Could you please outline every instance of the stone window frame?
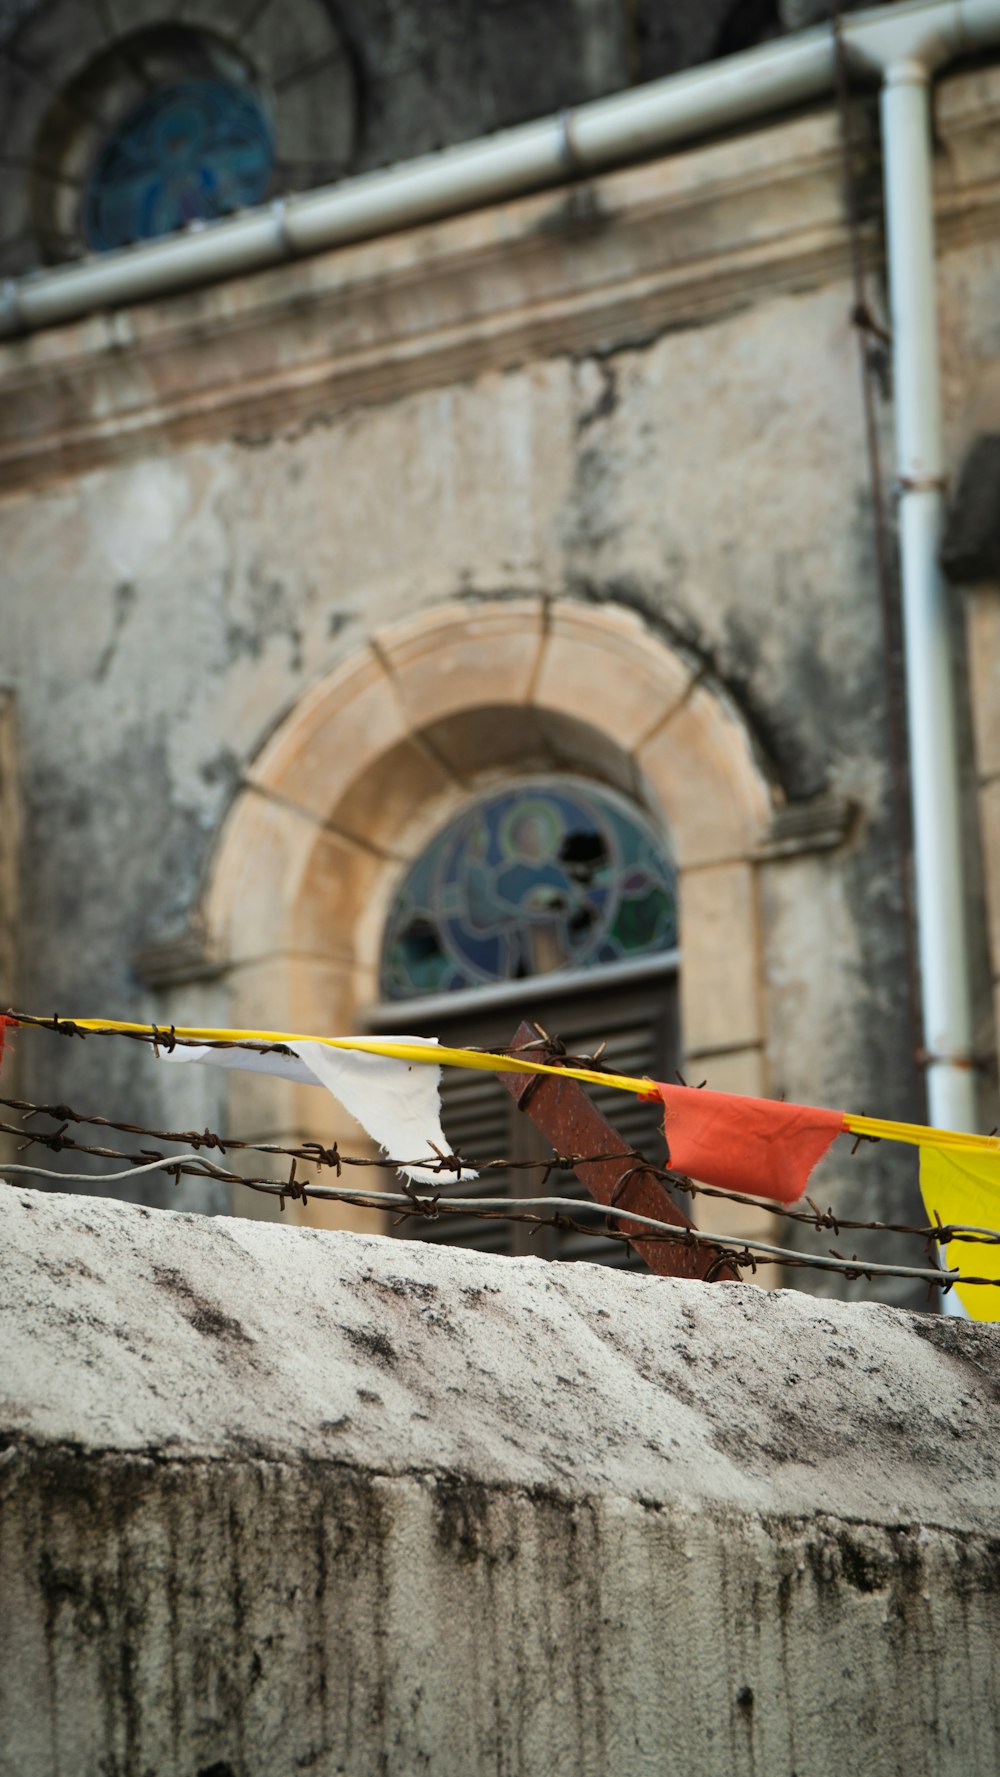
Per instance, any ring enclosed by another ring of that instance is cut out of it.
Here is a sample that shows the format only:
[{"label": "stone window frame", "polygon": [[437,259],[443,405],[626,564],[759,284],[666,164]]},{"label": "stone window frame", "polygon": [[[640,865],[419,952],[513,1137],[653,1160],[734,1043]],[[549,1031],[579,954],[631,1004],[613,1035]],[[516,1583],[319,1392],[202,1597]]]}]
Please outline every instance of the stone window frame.
[{"label": "stone window frame", "polygon": [[[382,929],[397,883],[433,829],[476,793],[519,774],[565,770],[595,778],[626,794],[668,831],[677,867],[682,957],[680,984],[683,1065],[694,1072],[710,1058],[713,1087],[752,1094],[767,1092],[757,875],[773,812],[771,791],[743,721],[693,663],[652,633],[638,616],[619,607],[514,599],[446,604],[385,628],[299,699],[252,763],[220,834],[200,912],[205,943],[223,973],[224,1015],[232,1025],[321,1032],[357,1030],[376,996]],[[347,1152],[364,1150],[355,1125],[338,1117],[327,1097],[285,1081],[234,1072],[227,1080],[231,1126],[260,1140],[339,1139]],[[317,1207],[297,1216],[316,1224],[380,1229],[384,1219]],[[749,1233],[754,1214],[725,1205],[721,1226]],[[713,1205],[698,1219],[711,1226]]]}]

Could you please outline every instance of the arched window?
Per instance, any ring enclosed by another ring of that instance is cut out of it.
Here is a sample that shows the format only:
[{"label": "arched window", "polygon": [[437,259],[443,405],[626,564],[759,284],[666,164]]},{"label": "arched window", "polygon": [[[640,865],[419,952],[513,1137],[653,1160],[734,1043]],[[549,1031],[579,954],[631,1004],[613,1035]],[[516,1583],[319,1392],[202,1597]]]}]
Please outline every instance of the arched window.
[{"label": "arched window", "polygon": [[[522,1018],[536,1018],[580,1052],[607,1042],[606,1059],[622,1071],[663,1077],[677,1064],[677,907],[675,873],[666,842],[637,807],[603,786],[568,777],[524,780],[481,795],[433,836],[397,888],[385,927],[381,967],[382,1003],[374,1022],[437,1035],[449,1042],[497,1043],[511,1037]],[[451,1142],[471,1159],[548,1157],[540,1137],[493,1076],[445,1070],[443,1123]],[[627,1249],[616,1243],[549,1231],[529,1242],[520,1226],[448,1219],[419,1229],[424,1237],[500,1251],[524,1251],[555,1257],[627,1263]],[[617,1092],[598,1092],[595,1097],[627,1141],[655,1159],[663,1156],[662,1130],[655,1107]],[[501,1179],[492,1173],[483,1189],[489,1194],[537,1192],[538,1174],[513,1172]],[[562,1192],[576,1187],[569,1174],[549,1183]]]},{"label": "arched window", "polygon": [[207,221],[263,200],[270,185],[274,156],[271,127],[262,102],[250,84],[214,71],[193,76],[176,74],[132,105],[103,140],[82,192],[81,229],[87,247],[103,252],[174,232],[195,221]]},{"label": "arched window", "polygon": [[387,928],[383,955],[382,988],[386,999],[408,998],[539,976],[560,969],[590,969],[675,949],[677,916],[674,872],[663,845],[641,814],[608,790],[561,778],[509,787],[477,800],[438,834],[408,873],[398,893]]},{"label": "arched window", "polygon": [[0,272],[14,276],[42,261],[56,263],[87,253],[112,252],[223,218],[269,199],[340,179],[354,162],[358,139],[356,81],[351,53],[327,0],[229,7],[206,0],[159,0],[159,4],[79,6],[78,0],[48,0],[45,5],[24,7],[24,19],[0,49],[0,74],[6,60],[15,72],[5,88],[4,143],[13,173],[0,190]]}]

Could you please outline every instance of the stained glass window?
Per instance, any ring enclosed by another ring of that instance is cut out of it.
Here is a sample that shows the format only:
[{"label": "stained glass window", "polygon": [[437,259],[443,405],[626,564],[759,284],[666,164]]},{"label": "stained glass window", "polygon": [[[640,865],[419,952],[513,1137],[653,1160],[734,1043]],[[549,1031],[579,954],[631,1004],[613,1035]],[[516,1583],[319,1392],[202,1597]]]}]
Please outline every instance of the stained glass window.
[{"label": "stained glass window", "polygon": [[274,157],[272,137],[266,114],[250,90],[219,78],[187,78],[163,85],[146,96],[118,125],[98,153],[83,196],[82,227],[88,246],[100,251],[167,234],[196,219],[210,219],[261,200],[266,194]]},{"label": "stained glass window", "polygon": [[382,964],[382,994],[387,999],[401,999],[544,974],[557,969],[587,969],[673,948],[677,940],[675,874],[664,845],[638,811],[608,790],[570,780],[528,782],[488,795],[454,819],[435,837],[405,877],[391,909],[385,935]]}]

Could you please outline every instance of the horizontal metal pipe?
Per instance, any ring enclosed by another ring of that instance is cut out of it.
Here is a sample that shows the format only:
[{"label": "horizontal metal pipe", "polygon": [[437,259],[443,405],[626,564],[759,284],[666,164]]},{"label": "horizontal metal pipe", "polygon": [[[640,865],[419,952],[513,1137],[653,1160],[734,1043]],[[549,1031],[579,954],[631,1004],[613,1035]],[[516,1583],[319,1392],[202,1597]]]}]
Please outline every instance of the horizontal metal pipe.
[{"label": "horizontal metal pipe", "polygon": [[[193,225],[182,233],[10,281],[0,294],[0,336],[8,336],[276,264],[293,257],[417,225],[655,153],[677,143],[818,98],[832,88],[835,65],[832,31],[826,25],[551,117],[208,224]],[[901,42],[919,42],[926,61],[986,46],[1000,36],[1000,0],[905,0],[899,4],[851,16],[844,22],[844,39],[856,63],[876,74],[898,56]]]}]

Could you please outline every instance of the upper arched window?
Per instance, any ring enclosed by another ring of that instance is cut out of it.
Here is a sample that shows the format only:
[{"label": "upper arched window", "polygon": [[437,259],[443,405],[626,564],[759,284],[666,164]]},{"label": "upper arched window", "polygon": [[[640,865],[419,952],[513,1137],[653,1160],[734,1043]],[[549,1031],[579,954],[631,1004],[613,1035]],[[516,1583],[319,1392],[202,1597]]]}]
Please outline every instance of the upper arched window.
[{"label": "upper arched window", "polygon": [[397,1000],[530,978],[559,970],[591,970],[674,949],[677,939],[675,873],[663,842],[638,810],[604,787],[565,778],[526,782],[484,795],[437,833],[406,875],[396,895],[386,927],[381,970],[383,999]]},{"label": "upper arched window", "polygon": [[274,155],[271,127],[262,102],[251,86],[217,74],[173,79],[147,94],[126,112],[103,141],[83,190],[81,228],[87,246],[99,252],[168,234],[194,221],[209,220],[263,200],[270,184]]},{"label": "upper arched window", "polygon": [[72,81],[50,108],[37,136],[37,161],[47,172],[34,180],[34,205],[39,232],[53,257],[60,256],[60,243],[77,239],[90,251],[108,251],[167,235],[193,223],[206,222],[263,200],[274,186],[275,142],[270,102],[253,66],[240,49],[207,30],[179,24],[152,24],[112,43]]},{"label": "upper arched window", "polygon": [[281,196],[340,179],[354,163],[358,143],[356,78],[351,51],[326,0],[290,0],[284,5],[219,6],[211,0],[124,0],[82,8],[76,0],[47,0],[46,5],[26,8],[23,22],[0,52],[18,72],[5,89],[4,148],[13,172],[0,191],[0,274],[14,276],[41,262],[60,262],[87,252],[116,251],[202,225]]}]

